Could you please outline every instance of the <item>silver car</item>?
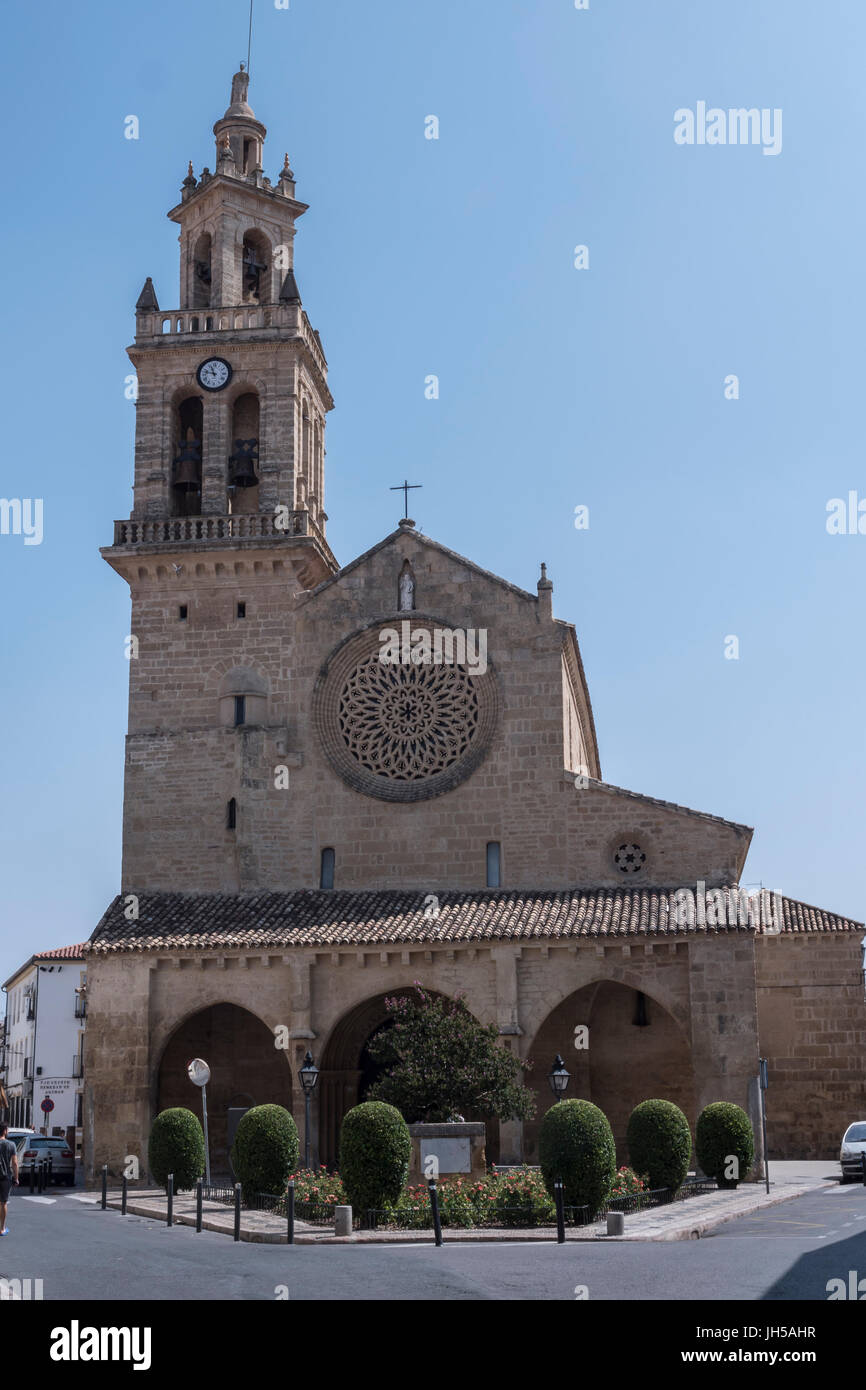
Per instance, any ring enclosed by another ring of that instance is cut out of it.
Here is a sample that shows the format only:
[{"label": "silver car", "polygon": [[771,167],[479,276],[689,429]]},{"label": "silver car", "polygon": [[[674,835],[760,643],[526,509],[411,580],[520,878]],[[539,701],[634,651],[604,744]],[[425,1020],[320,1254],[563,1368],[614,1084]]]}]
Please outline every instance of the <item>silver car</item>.
[{"label": "silver car", "polygon": [[840,1151],[840,1160],[842,1171],[842,1181],[846,1182],[850,1178],[863,1178],[863,1162],[862,1155],[866,1150],[866,1121],[852,1123],[848,1128],[843,1138]]},{"label": "silver car", "polygon": [[54,1183],[65,1182],[67,1186],[73,1186],[75,1181],[75,1155],[64,1138],[30,1134],[18,1150],[19,1176],[22,1186],[29,1178],[30,1164],[51,1159],[51,1175]]}]

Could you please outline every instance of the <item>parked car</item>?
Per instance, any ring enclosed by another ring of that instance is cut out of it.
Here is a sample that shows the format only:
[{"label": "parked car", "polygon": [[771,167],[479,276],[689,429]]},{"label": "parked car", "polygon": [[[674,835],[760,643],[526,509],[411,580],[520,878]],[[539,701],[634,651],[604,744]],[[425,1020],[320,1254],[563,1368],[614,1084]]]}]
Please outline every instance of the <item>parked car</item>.
[{"label": "parked car", "polygon": [[28,1174],[31,1162],[37,1164],[51,1157],[52,1176],[55,1183],[65,1182],[67,1186],[73,1186],[75,1179],[75,1155],[63,1137],[50,1137],[34,1134],[27,1136],[25,1144],[18,1150],[20,1177],[23,1183]]},{"label": "parked car", "polygon": [[863,1169],[861,1156],[866,1149],[866,1121],[852,1123],[848,1128],[842,1140],[840,1152],[840,1160],[842,1171],[842,1181],[846,1182],[850,1178],[862,1178]]},{"label": "parked car", "polygon": [[29,1137],[35,1133],[34,1129],[17,1127],[8,1129],[6,1137],[16,1145],[19,1161],[20,1162],[22,1147],[26,1142]]}]

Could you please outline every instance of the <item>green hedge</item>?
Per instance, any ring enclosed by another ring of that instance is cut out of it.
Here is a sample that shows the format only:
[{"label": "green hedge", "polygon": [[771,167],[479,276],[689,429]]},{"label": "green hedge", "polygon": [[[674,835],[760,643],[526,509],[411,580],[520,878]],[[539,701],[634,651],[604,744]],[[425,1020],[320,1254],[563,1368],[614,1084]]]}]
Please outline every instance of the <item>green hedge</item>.
[{"label": "green hedge", "polygon": [[627,1128],[627,1145],[632,1169],[648,1178],[650,1187],[676,1189],[680,1187],[688,1172],[691,1153],[691,1134],[687,1118],[681,1109],[670,1101],[653,1099],[642,1102],[632,1111]]},{"label": "green hedge", "polygon": [[174,1191],[191,1189],[205,1172],[205,1143],[201,1124],[193,1112],[185,1108],[172,1108],[163,1111],[155,1118],[148,1142],[148,1165],[157,1183],[162,1187],[166,1187],[169,1174],[174,1174]]},{"label": "green hedge", "polygon": [[253,1107],[242,1116],[237,1129],[231,1153],[232,1165],[237,1179],[241,1184],[245,1201],[256,1193],[281,1194],[285,1189],[289,1178],[297,1167],[299,1151],[298,1132],[292,1115],[284,1108],[274,1103]]},{"label": "green hedge", "polygon": [[339,1165],[348,1201],[356,1214],[362,1217],[369,1210],[378,1210],[394,1203],[399,1199],[407,1178],[411,1151],[411,1139],[407,1124],[398,1110],[385,1102],[365,1102],[347,1112],[342,1122]]},{"label": "green hedge", "polygon": [[746,1178],[754,1160],[754,1135],[748,1116],[742,1108],[732,1103],[716,1102],[706,1106],[698,1118],[696,1129],[696,1152],[698,1163],[708,1177],[716,1179],[720,1187],[735,1188],[738,1182]]},{"label": "green hedge", "polygon": [[543,1179],[549,1194],[553,1197],[555,1179],[562,1178],[564,1201],[567,1206],[589,1206],[593,1216],[609,1197],[616,1173],[616,1156],[613,1135],[607,1118],[599,1108],[587,1100],[573,1099],[555,1103],[544,1115],[539,1132],[539,1160]]}]

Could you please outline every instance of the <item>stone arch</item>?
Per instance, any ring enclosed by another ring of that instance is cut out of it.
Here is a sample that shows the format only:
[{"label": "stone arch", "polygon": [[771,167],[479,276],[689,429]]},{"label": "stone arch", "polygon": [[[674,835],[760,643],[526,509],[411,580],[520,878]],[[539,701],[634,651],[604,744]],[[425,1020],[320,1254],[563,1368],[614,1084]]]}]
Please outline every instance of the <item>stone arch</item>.
[{"label": "stone arch", "polygon": [[241,1096],[249,1097],[254,1105],[276,1103],[292,1111],[292,1075],[289,1054],[274,1047],[274,1034],[258,1015],[240,1005],[223,1000],[192,1011],[175,1025],[166,1039],[153,1072],[152,1113],[179,1105],[201,1114],[201,1102],[185,1071],[192,1057],[202,1056],[211,1067],[211,1080],[208,1086],[208,1114],[212,1173],[215,1178],[230,1174],[227,1149],[227,1110]]},{"label": "stone arch", "polygon": [[[331,1030],[321,1053],[318,1104],[319,1161],[330,1167],[337,1166],[340,1127],[345,1113],[363,1099],[362,1091],[370,1079],[364,1056],[367,1044],[389,1018],[384,1000],[414,991],[414,982],[393,986],[384,992],[359,1001],[340,1017]],[[498,1149],[498,1124],[488,1124],[488,1159],[493,1162]],[[442,997],[445,992],[424,985],[425,992]],[[495,1155],[491,1159],[491,1146]]]},{"label": "stone arch", "polygon": [[[566,1097],[588,1099],[605,1112],[611,1124],[617,1147],[617,1164],[627,1163],[626,1126],[633,1107],[645,1099],[666,1099],[675,1103],[685,1112],[693,1132],[696,1118],[694,1074],[687,1026],[631,971],[629,980],[601,976],[563,998],[547,1015],[533,1037],[529,1057],[533,1064],[527,1083],[536,1094],[537,1112],[524,1128],[524,1160],[537,1163],[538,1131],[542,1117],[553,1101],[547,1078],[553,1058],[560,1053],[571,1076]],[[588,1048],[576,1048],[575,1029],[579,1024],[588,1027]]]}]

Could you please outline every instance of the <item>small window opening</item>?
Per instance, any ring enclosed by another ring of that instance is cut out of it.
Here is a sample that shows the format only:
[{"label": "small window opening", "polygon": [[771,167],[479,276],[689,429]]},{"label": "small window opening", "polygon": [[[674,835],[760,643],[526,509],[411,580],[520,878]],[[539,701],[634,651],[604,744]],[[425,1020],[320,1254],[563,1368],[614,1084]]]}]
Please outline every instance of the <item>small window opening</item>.
[{"label": "small window opening", "polygon": [[237,618],[242,619],[246,618],[246,602],[237,602]]},{"label": "small window opening", "polygon": [[237,808],[236,799],[232,797],[227,805],[226,828],[230,830],[236,829]]},{"label": "small window opening", "polygon": [[333,848],[326,848],[321,851],[320,889],[330,890],[334,888],[335,868],[335,852]]},{"label": "small window opening", "polygon": [[501,886],[501,846],[499,842],[488,842],[486,849],[486,887],[491,888],[497,888]]},{"label": "small window opening", "polygon": [[236,695],[234,698],[234,725],[236,727],[246,724],[245,716],[246,712],[245,705],[246,697],[242,695]]},{"label": "small window opening", "polygon": [[188,606],[184,604],[179,606],[179,621],[186,621],[188,617]]}]

